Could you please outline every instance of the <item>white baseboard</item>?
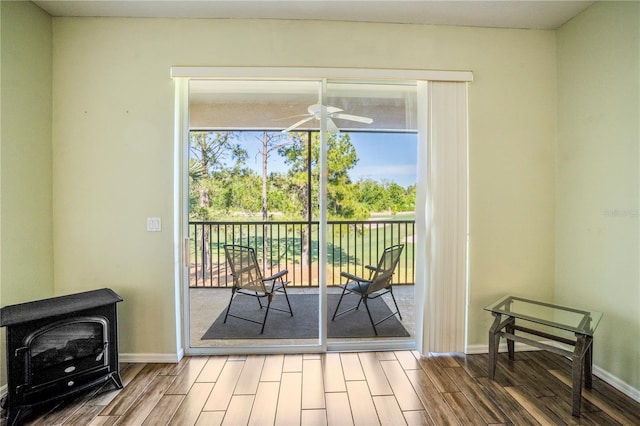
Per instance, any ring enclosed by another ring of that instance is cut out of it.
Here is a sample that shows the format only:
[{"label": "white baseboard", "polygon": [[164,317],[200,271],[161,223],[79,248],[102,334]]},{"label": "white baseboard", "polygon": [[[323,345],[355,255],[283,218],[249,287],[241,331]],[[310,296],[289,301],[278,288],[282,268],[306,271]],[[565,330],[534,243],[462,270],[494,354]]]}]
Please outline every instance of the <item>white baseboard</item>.
[{"label": "white baseboard", "polygon": [[593,370],[593,374],[599,378],[637,402],[640,402],[640,390],[634,388],[627,383],[621,380],[616,376],[604,370],[599,367],[594,365]]},{"label": "white baseboard", "polygon": [[160,353],[146,353],[136,354],[130,353],[119,353],[119,361],[125,363],[177,363],[183,358],[184,354],[183,350],[181,350],[177,353],[165,353],[167,354]]},{"label": "white baseboard", "polygon": [[[601,368],[594,364],[593,369],[593,374],[630,398],[640,403],[640,390],[634,388],[616,376]],[[465,353],[470,354],[479,354],[488,353],[488,345],[469,345],[466,349]],[[542,350],[525,344],[517,342],[515,344],[515,351],[523,351]],[[507,352],[507,344],[505,342],[499,345],[499,352]],[[551,345],[557,345],[557,342],[550,341],[548,342],[542,342]]]}]

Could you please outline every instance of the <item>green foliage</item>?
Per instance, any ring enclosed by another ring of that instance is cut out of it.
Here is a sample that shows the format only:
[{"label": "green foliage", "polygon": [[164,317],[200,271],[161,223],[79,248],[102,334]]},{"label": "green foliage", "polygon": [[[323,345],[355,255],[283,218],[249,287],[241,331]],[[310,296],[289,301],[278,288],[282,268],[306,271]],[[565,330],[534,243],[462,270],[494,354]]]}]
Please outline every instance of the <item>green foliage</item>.
[{"label": "green foliage", "polygon": [[[252,216],[259,220],[262,207],[262,177],[247,166],[247,151],[238,142],[240,132],[207,132],[195,131],[190,133],[189,192],[190,218],[194,220],[227,220],[237,217],[243,221]],[[358,156],[348,134],[329,135],[327,142],[327,212],[330,220],[360,220],[368,218],[371,212],[384,212],[412,211],[415,207],[415,185],[405,189],[394,182],[379,182],[368,179],[353,183],[349,177],[349,172],[358,163]],[[288,167],[287,173],[270,173],[267,183],[267,206],[270,216],[277,214],[280,220],[305,220],[310,216],[316,219],[318,214],[319,172],[319,134],[315,132],[301,132],[275,136],[265,133],[263,138],[270,138],[269,150],[277,151]],[[309,181],[308,163],[311,169],[311,187]],[[307,205],[311,190],[311,206]]]}]

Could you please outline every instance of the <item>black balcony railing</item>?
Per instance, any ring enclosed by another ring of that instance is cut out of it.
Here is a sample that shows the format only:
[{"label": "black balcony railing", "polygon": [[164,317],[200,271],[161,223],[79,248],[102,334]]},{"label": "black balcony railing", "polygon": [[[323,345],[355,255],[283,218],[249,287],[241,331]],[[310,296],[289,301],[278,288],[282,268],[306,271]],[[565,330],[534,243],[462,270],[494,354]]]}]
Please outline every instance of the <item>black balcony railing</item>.
[{"label": "black balcony railing", "polygon": [[[257,222],[213,222],[191,221],[189,225],[190,287],[205,288],[214,288],[232,286],[232,280],[224,255],[224,244],[239,244],[251,246],[255,249],[264,274],[268,275],[287,268],[290,286],[318,286],[320,272],[318,236],[319,222],[291,221]],[[375,265],[386,246],[403,243],[405,247],[393,280],[394,284],[415,284],[414,267],[415,261],[413,241],[415,230],[415,220],[368,220],[364,221],[328,221],[327,226],[327,262],[325,268],[328,286],[341,283],[340,271],[344,271],[366,277],[367,271],[364,265]]]}]

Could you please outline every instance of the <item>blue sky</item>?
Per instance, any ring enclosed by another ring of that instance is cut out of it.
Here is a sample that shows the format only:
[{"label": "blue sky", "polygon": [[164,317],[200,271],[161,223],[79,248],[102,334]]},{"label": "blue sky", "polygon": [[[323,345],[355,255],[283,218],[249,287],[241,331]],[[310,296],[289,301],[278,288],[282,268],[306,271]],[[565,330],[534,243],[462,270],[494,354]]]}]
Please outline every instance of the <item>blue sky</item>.
[{"label": "blue sky", "polygon": [[417,139],[417,134],[381,133],[370,134],[362,133],[351,133],[351,139],[359,158],[357,165],[351,172],[350,176],[353,181],[357,181],[361,179],[371,179],[379,181],[387,180],[394,181],[405,188],[416,183]]},{"label": "blue sky", "polygon": [[[349,174],[353,182],[362,179],[373,179],[381,182],[386,180],[395,182],[405,188],[416,183],[417,135],[400,133],[351,133],[351,140],[356,150],[359,160],[357,164]],[[261,157],[258,153],[261,146],[255,134],[247,135],[247,143],[243,144],[250,154],[246,164],[260,174],[261,172]],[[276,153],[269,158],[268,172],[283,171],[287,170],[282,159],[278,157]]]}]

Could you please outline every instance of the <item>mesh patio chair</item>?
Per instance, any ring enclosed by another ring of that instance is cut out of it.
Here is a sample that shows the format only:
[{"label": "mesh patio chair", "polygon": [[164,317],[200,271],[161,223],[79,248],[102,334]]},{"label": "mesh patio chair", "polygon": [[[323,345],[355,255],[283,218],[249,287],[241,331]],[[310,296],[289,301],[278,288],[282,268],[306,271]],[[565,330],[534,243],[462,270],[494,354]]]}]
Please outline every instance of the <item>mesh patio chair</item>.
[{"label": "mesh patio chair", "polygon": [[[347,283],[340,286],[343,290],[332,318],[332,322],[338,317],[352,311],[358,309],[363,302],[376,336],[378,335],[376,327],[379,324],[397,314],[402,321],[402,317],[394,296],[391,280],[405,244],[400,244],[386,248],[376,266],[367,265],[365,266],[369,271],[369,278],[367,279],[342,271],[341,276],[347,278]],[[374,321],[368,306],[368,301],[382,296],[386,294],[390,294],[396,310],[384,318]],[[355,294],[359,296],[359,300],[357,305],[342,312],[338,312],[343,299],[346,294]]]},{"label": "mesh patio chair", "polygon": [[[233,280],[232,292],[223,323],[226,323],[229,316],[243,320],[256,323],[262,326],[260,334],[264,332],[266,321],[270,309],[288,313],[293,317],[293,314],[286,289],[288,282],[284,281],[284,277],[288,274],[288,270],[282,270],[271,276],[264,278],[257,261],[255,250],[250,247],[238,245],[224,245],[225,255],[232,272]],[[258,321],[230,313],[231,306],[235,298],[240,295],[245,296],[251,296],[256,298],[260,309],[264,308],[263,301],[266,297],[266,309],[262,321]],[[271,306],[272,300],[276,292],[284,293],[289,310],[279,309]]]}]

